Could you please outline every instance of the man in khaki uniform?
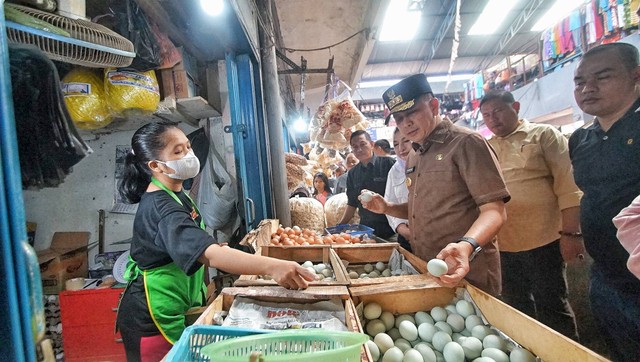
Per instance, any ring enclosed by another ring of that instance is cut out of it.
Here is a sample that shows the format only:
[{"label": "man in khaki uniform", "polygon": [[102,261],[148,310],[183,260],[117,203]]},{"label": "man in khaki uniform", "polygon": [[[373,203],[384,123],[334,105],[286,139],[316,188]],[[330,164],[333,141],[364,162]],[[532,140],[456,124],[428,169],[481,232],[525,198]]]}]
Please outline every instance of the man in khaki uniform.
[{"label": "man in khaki uniform", "polygon": [[585,252],[580,231],[580,200],[582,193],[574,182],[567,139],[552,125],[531,123],[519,117],[520,103],[516,101],[511,93],[506,91],[491,91],[483,97],[479,106],[485,124],[495,134],[488,142],[496,151],[504,177],[512,197],[507,206],[508,220],[498,234],[502,271],[502,298],[509,304],[570,338],[578,339],[575,317],[568,298],[565,260],[569,262],[584,257]]},{"label": "man in khaki uniform", "polygon": [[495,236],[506,219],[505,204],[510,198],[493,151],[482,136],[470,130],[456,126],[439,116],[439,101],[434,96],[424,74],[417,74],[407,78],[388,89],[382,96],[394,117],[400,132],[413,142],[415,151],[409,157],[406,170],[409,201],[403,204],[390,204],[378,195],[362,205],[370,210],[409,220],[411,227],[411,244],[414,254],[427,261],[433,258],[443,259],[449,266],[447,274],[440,276],[438,281],[445,286],[454,286],[465,276],[468,281],[491,294],[496,295],[500,294],[501,278],[499,254],[496,247]]}]

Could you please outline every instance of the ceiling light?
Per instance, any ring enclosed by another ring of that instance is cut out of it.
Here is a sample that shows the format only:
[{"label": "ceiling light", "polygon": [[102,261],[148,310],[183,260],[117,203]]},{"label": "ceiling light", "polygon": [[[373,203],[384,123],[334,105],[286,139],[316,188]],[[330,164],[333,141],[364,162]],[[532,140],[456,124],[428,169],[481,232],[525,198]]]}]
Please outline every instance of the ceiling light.
[{"label": "ceiling light", "polygon": [[585,0],[556,0],[554,4],[548,10],[531,29],[531,31],[537,32],[545,30],[551,27],[567,16],[576,8],[585,2]]},{"label": "ceiling light", "polygon": [[298,133],[302,133],[307,131],[308,129],[308,127],[307,122],[306,122],[301,118],[300,118],[296,120],[293,126],[294,126],[294,130]]},{"label": "ceiling light", "polygon": [[200,0],[200,4],[205,13],[206,13],[211,16],[217,16],[221,14],[223,12],[224,8],[224,0]]},{"label": "ceiling light", "polygon": [[486,35],[495,33],[512,8],[518,1],[514,0],[489,0],[489,1],[475,23],[468,32],[468,35]]},{"label": "ceiling light", "polygon": [[409,10],[409,0],[391,0],[387,9],[379,38],[378,41],[402,41],[411,40],[417,32],[420,23],[421,15],[421,11],[413,10]]},{"label": "ceiling light", "polygon": [[[389,87],[401,81],[403,79],[389,79],[387,80],[363,81],[358,84],[358,88],[370,88],[385,87]],[[448,75],[441,75],[439,76],[428,76],[427,80],[431,83],[437,83],[444,82],[448,81],[449,77]],[[451,76],[451,81],[466,81],[471,79],[475,75],[471,74],[456,74]]]}]

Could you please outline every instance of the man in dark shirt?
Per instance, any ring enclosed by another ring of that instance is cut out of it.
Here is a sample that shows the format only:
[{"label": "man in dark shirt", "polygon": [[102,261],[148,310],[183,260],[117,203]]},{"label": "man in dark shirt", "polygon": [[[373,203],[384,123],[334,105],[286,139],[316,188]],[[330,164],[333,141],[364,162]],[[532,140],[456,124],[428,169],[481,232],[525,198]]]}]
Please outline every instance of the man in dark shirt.
[{"label": "man in dark shirt", "polygon": [[379,157],[373,153],[373,149],[374,145],[369,134],[365,131],[359,130],[351,134],[350,141],[352,152],[360,162],[348,172],[346,193],[348,198],[347,206],[343,216],[339,224],[346,224],[353,216],[357,207],[360,217],[360,223],[374,229],[374,234],[379,237],[383,238],[387,238],[395,234],[389,225],[386,216],[381,214],[377,214],[363,208],[358,198],[362,190],[366,189],[383,195],[385,191],[388,173],[395,162],[394,158],[386,157]]},{"label": "man in dark shirt", "polygon": [[597,116],[592,125],[574,132],[569,141],[570,156],[573,164],[575,181],[584,193],[581,203],[581,226],[586,249],[594,260],[590,273],[590,284],[589,297],[593,314],[599,324],[614,361],[640,361],[640,281],[625,267],[629,255],[619,242],[612,219],[640,193],[640,107],[640,99],[636,90],[640,82],[639,52],[635,46],[622,43],[613,43],[596,47],[586,53],[576,69],[574,80],[574,97],[579,107],[586,113]]}]

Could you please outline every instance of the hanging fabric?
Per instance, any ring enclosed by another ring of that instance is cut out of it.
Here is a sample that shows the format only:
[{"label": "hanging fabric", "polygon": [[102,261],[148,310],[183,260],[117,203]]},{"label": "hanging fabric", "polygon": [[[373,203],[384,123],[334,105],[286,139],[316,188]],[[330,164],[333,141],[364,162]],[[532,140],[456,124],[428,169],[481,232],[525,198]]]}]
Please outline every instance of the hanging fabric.
[{"label": "hanging fabric", "polygon": [[62,183],[66,175],[72,171],[72,167],[92,152],[79,135],[66,108],[58,73],[54,64],[35,46],[9,43],[9,55],[12,90],[23,188],[32,188],[55,187]]}]

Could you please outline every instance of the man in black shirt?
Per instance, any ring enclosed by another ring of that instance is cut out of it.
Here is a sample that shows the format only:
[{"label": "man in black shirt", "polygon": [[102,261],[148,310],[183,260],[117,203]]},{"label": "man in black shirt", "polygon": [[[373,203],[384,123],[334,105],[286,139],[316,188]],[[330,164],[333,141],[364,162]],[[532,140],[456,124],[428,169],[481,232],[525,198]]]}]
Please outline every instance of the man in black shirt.
[{"label": "man in black shirt", "polygon": [[592,125],[574,132],[569,141],[569,149],[576,183],[584,193],[581,203],[581,226],[586,249],[594,260],[590,273],[589,299],[593,314],[601,329],[610,351],[612,359],[616,361],[640,361],[640,282],[625,266],[630,254],[620,245],[612,219],[640,193],[640,99],[636,90],[640,82],[640,63],[638,49],[633,45],[621,43],[613,43],[598,46],[585,53],[575,72],[574,97],[579,107],[586,113],[597,116]]},{"label": "man in black shirt", "polygon": [[369,134],[365,131],[359,130],[351,134],[350,141],[352,152],[360,162],[348,172],[346,193],[348,198],[347,207],[339,224],[346,224],[353,216],[357,207],[359,212],[361,224],[373,228],[376,236],[383,238],[387,238],[395,234],[389,225],[385,214],[376,214],[364,208],[358,199],[361,191],[365,189],[384,195],[389,171],[395,162],[393,158],[376,156],[373,152],[374,145]]}]

